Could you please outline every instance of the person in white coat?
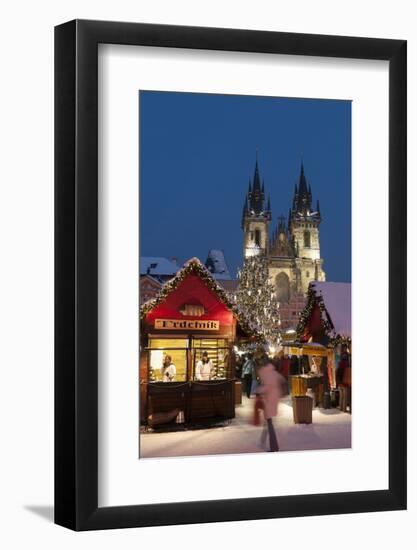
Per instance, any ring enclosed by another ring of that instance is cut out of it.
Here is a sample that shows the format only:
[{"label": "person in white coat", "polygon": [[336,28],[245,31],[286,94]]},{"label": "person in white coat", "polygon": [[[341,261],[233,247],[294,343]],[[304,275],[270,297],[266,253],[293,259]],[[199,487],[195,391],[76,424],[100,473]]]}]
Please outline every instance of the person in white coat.
[{"label": "person in white coat", "polygon": [[196,370],[195,375],[197,380],[210,380],[212,375],[213,366],[211,361],[208,356],[208,352],[204,351],[201,358],[198,362],[196,366]]},{"label": "person in white coat", "polygon": [[266,424],[261,437],[261,443],[265,443],[267,434],[269,434],[270,451],[273,452],[279,451],[278,441],[273,422],[274,417],[278,415],[278,406],[282,393],[282,389],[284,380],[281,374],[279,374],[275,367],[270,361],[265,353],[258,358],[257,363],[259,368],[258,375],[261,383],[256,392],[261,395],[263,400],[263,406],[264,416]]},{"label": "person in white coat", "polygon": [[173,365],[171,356],[167,355],[166,354],[163,361],[163,365],[161,369],[162,381],[164,382],[168,382],[175,381],[176,372],[176,368],[174,364]]}]

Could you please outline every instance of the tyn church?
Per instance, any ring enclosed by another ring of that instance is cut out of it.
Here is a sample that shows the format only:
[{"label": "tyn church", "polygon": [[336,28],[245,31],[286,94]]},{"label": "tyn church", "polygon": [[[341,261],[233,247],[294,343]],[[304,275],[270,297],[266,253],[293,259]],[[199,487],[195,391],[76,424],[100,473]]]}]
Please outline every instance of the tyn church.
[{"label": "tyn church", "polygon": [[266,201],[264,183],[261,179],[257,159],[256,161],[253,181],[249,180],[249,188],[245,198],[242,215],[243,245],[243,258],[259,254],[265,254],[268,260],[269,277],[271,282],[275,287],[280,304],[282,329],[293,328],[296,324],[300,312],[304,306],[306,294],[310,281],[325,281],[325,273],[323,269],[323,260],[320,255],[320,241],[319,228],[321,221],[321,215],[318,199],[315,208],[312,207],[312,194],[311,187],[306,180],[303,163],[300,170],[299,183],[295,185],[293,201],[286,220],[284,216],[280,216],[275,227],[271,230],[270,226],[272,218],[270,198]]}]

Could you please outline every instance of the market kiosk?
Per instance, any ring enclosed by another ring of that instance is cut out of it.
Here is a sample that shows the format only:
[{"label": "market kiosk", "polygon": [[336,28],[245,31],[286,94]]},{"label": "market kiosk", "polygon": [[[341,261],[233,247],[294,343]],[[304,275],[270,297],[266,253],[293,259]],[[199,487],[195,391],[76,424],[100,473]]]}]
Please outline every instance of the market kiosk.
[{"label": "market kiosk", "polygon": [[140,359],[140,403],[141,423],[150,425],[173,421],[189,424],[207,420],[227,419],[235,417],[235,371],[233,347],[243,339],[252,338],[256,336],[228,296],[198,259],[193,258],[178,272],[176,276],[165,284],[156,298],[144,304],[141,308],[140,339],[141,344]]},{"label": "market kiosk", "polygon": [[324,392],[329,393],[332,404],[338,403],[343,411],[351,412],[351,365],[352,346],[351,331],[351,283],[329,282],[319,282],[315,281],[310,283],[307,298],[307,303],[301,315],[297,328],[298,355],[310,357],[320,356],[319,345],[322,349],[322,355],[326,360],[327,367],[324,369],[324,360],[321,364],[321,370],[324,377]]},{"label": "market kiosk", "polygon": [[328,368],[330,363],[331,350],[320,344],[311,342],[306,343],[298,342],[287,343],[284,347],[284,353],[289,356],[296,358],[296,368],[291,370],[288,378],[290,394],[294,397],[305,396],[309,388],[314,392],[314,400],[316,405],[323,405],[323,400],[324,392],[329,390]]}]

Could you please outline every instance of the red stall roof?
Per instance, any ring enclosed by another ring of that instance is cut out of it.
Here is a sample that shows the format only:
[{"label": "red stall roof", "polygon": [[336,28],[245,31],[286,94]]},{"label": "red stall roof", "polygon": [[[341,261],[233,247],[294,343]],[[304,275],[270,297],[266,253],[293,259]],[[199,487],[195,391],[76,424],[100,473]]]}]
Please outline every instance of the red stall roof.
[{"label": "red stall roof", "polygon": [[227,293],[218,283],[198,258],[192,258],[181,268],[175,276],[164,284],[156,297],[144,303],[140,308],[141,319],[145,319],[150,322],[157,318],[186,319],[193,316],[184,315],[179,311],[184,304],[198,304],[204,306],[205,314],[198,317],[202,319],[218,319],[223,325],[231,324],[235,318],[243,333],[260,337],[256,330],[251,325]]}]

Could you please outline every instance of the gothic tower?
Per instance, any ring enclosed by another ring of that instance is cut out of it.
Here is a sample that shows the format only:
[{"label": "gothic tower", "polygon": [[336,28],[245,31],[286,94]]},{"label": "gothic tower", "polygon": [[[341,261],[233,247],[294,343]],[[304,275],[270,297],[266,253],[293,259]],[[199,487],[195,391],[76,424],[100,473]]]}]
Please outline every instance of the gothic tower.
[{"label": "gothic tower", "polygon": [[325,281],[325,274],[322,268],[323,261],[320,255],[320,247],[319,228],[321,221],[321,215],[318,199],[316,209],[312,208],[312,196],[311,187],[307,183],[302,162],[301,165],[298,187],[296,183],[294,194],[292,208],[289,213],[288,228],[292,239],[294,243],[297,258],[296,262],[300,272],[302,292],[306,292],[309,284],[312,280]]},{"label": "gothic tower", "polygon": [[270,199],[265,203],[264,182],[261,183],[258,164],[258,158],[256,157],[255,169],[252,183],[249,179],[249,187],[248,192],[245,198],[242,215],[242,229],[244,234],[243,241],[243,254],[244,258],[262,253],[267,254],[269,249],[269,224],[271,220],[271,212]]},{"label": "gothic tower", "polygon": [[312,206],[312,192],[305,175],[303,162],[301,166],[299,180],[295,187],[294,195],[287,221],[283,215],[278,217],[276,225],[269,237],[269,228],[271,221],[271,207],[269,198],[265,202],[265,190],[259,174],[258,159],[256,159],[253,181],[249,181],[249,189],[245,198],[242,216],[242,228],[244,236],[243,253],[244,258],[262,253],[267,257],[269,281],[274,287],[280,306],[281,329],[295,329],[300,313],[304,309],[307,290],[311,281],[325,281],[322,259],[320,253],[320,240],[319,227],[322,220],[318,200],[315,210]]}]

